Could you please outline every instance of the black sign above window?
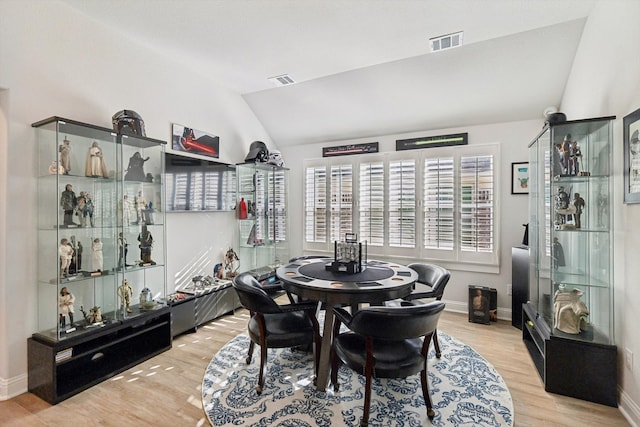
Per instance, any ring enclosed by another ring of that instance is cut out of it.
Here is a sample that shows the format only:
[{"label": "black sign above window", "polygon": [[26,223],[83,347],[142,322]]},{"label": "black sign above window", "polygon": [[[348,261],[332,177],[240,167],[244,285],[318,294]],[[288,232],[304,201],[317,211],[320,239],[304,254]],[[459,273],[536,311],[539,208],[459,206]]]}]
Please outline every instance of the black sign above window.
[{"label": "black sign above window", "polygon": [[447,146],[460,145],[468,145],[468,133],[459,133],[461,134],[456,134],[437,136],[429,136],[418,138],[396,140],[396,151],[418,149]]},{"label": "black sign above window", "polygon": [[366,143],[346,145],[337,146],[329,147],[323,147],[323,157],[333,157],[351,155],[361,154],[376,153],[378,152],[378,142],[373,142],[371,143]]}]

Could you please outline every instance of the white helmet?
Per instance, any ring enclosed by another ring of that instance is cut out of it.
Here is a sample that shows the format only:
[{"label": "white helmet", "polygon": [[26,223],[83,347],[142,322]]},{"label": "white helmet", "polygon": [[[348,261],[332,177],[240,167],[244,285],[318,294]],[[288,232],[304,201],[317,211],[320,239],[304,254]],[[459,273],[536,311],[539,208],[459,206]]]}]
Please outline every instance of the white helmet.
[{"label": "white helmet", "polygon": [[281,153],[279,150],[273,150],[269,152],[269,158],[267,162],[267,163],[280,167],[285,167],[284,162],[282,158]]}]

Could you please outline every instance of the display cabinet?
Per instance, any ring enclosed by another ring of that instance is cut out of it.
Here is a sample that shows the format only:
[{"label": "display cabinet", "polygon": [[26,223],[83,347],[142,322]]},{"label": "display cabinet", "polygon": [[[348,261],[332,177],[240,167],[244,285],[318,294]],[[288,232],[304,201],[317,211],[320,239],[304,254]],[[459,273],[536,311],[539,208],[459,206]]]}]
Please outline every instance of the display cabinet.
[{"label": "display cabinet", "polygon": [[529,302],[523,306],[523,337],[547,390],[553,392],[616,407],[617,351],[614,338],[612,225],[610,198],[612,192],[611,163],[613,146],[612,133],[613,116],[546,125],[529,146],[530,173],[529,188],[530,199],[529,260]]},{"label": "display cabinet", "polygon": [[166,300],[164,211],[161,204],[164,142],[144,137],[116,134],[110,129],[57,117],[52,117],[33,124],[37,139],[37,195],[38,199],[37,288],[37,329],[28,342],[29,390],[51,403],[56,403],[101,380],[171,347],[170,315]]},{"label": "display cabinet", "polygon": [[288,202],[287,198],[288,182],[288,169],[264,163],[247,163],[236,165],[237,199],[237,208],[239,231],[238,254],[241,271],[249,271],[267,268],[274,271],[279,266],[287,262],[289,258],[288,229]]}]

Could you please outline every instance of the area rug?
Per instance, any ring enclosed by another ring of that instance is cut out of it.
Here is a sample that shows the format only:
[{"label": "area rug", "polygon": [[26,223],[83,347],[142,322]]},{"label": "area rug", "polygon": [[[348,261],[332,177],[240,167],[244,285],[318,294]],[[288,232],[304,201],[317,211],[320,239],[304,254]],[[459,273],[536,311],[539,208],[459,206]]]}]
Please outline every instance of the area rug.
[{"label": "area rug", "polygon": [[[205,373],[202,386],[203,407],[211,424],[215,426],[267,426],[290,427],[325,426],[359,426],[363,411],[365,378],[342,365],[338,378],[340,386],[338,393],[329,385],[326,392],[318,392],[313,385],[313,368],[312,355],[303,351],[288,349],[269,349],[265,383],[262,395],[256,394],[259,366],[259,346],[255,349],[252,361],[248,366],[245,362],[250,340],[246,334],[241,334],[230,341],[213,357]],[[445,333],[437,331],[442,354],[438,360],[432,345],[428,362],[428,378],[431,397],[436,414],[430,425],[437,426],[513,426],[513,403],[508,388],[497,371],[473,349]],[[404,379],[373,379],[369,426],[429,426],[418,374]]]}]

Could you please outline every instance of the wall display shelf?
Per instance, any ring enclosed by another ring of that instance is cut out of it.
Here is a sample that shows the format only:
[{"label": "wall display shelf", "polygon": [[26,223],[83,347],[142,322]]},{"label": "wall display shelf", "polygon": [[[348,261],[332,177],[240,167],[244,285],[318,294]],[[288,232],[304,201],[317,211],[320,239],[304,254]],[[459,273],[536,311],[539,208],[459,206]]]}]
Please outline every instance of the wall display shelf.
[{"label": "wall display shelf", "polygon": [[523,306],[522,321],[523,339],[548,391],[616,407],[617,350],[614,340],[612,224],[610,198],[612,191],[611,163],[613,146],[612,131],[614,116],[593,119],[570,121],[546,126],[529,146],[530,167],[529,284],[529,302]]},{"label": "wall display shelf", "polygon": [[288,227],[288,202],[287,198],[288,184],[288,169],[264,163],[246,163],[236,165],[237,197],[237,209],[239,229],[238,256],[240,260],[240,271],[247,271],[267,267],[273,271],[289,260]]},{"label": "wall display shelf", "polygon": [[164,141],[131,135],[116,134],[110,129],[58,117],[52,117],[33,124],[37,134],[38,232],[38,329],[29,340],[29,390],[51,403],[56,403],[118,372],[171,347],[170,314],[164,300],[166,294],[164,210],[162,206],[163,187]]}]

